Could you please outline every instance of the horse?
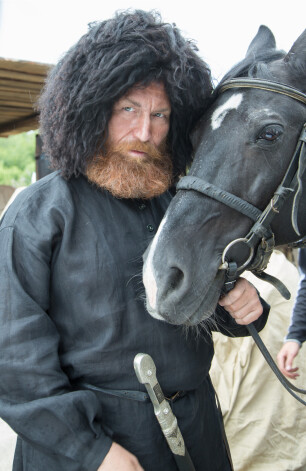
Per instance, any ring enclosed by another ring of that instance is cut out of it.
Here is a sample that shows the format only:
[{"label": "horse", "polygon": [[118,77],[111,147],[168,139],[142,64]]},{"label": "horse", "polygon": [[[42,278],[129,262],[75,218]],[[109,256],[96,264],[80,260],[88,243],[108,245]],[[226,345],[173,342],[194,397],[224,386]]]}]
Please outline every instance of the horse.
[{"label": "horse", "polygon": [[175,325],[197,325],[213,319],[216,306],[225,283],[232,283],[245,270],[250,269],[262,277],[273,247],[295,242],[306,234],[306,192],[305,188],[306,146],[305,112],[306,96],[306,29],[297,39],[288,53],[277,50],[274,35],[268,27],[262,25],[247,49],[246,57],[230,70],[221,81],[214,92],[212,105],[200,120],[192,136],[194,159],[187,176],[182,178],[177,185],[177,191],[160,225],[158,232],[144,255],[143,281],[145,286],[147,309],[151,316]]}]

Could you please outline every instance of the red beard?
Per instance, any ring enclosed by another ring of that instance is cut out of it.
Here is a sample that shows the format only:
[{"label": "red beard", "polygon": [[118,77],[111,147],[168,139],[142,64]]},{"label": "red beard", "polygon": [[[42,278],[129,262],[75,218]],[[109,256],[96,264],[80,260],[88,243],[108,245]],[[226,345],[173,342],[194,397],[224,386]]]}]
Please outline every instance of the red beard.
[{"label": "red beard", "polygon": [[[118,198],[135,198],[148,199],[160,195],[171,186],[172,178],[172,162],[171,158],[165,151],[165,143],[158,149],[150,144],[137,141],[133,141],[115,146],[110,145],[105,154],[106,155],[96,157],[88,166],[86,174],[89,180],[98,186],[107,190],[114,196]],[[130,150],[135,150],[146,153],[146,156],[132,157],[126,153]]]}]

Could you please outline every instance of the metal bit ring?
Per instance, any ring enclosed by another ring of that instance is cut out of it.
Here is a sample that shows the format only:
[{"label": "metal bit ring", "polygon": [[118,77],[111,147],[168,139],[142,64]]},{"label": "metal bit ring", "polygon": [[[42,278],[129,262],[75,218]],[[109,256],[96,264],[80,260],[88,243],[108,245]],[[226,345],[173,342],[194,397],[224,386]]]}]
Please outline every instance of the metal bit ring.
[{"label": "metal bit ring", "polygon": [[249,263],[252,259],[254,254],[254,250],[253,247],[248,245],[248,239],[246,238],[237,238],[228,244],[225,248],[222,255],[222,263],[220,267],[222,269],[227,268],[227,262],[225,259],[227,252],[236,244],[241,242],[247,244],[250,251],[249,257],[247,259],[242,265],[237,268],[237,270],[242,270],[247,267]]}]

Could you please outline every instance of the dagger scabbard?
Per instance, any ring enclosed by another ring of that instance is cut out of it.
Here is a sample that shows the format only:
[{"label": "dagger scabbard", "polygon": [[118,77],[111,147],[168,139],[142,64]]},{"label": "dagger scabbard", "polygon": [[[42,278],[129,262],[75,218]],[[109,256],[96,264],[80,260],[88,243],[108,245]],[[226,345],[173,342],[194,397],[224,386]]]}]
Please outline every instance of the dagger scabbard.
[{"label": "dagger scabbard", "polygon": [[187,450],[175,416],[161,389],[156,376],[156,367],[153,360],[149,354],[138,353],[134,359],[134,368],[139,382],[145,385],[154,408],[154,412],[159,424],[171,450],[174,455],[177,464],[180,471],[195,471]]}]

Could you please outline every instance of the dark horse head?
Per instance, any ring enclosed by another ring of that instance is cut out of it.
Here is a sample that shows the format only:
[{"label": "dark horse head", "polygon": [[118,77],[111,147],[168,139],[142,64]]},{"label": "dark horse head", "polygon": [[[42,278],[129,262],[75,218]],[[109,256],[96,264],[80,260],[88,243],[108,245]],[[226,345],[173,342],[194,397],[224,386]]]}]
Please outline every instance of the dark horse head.
[{"label": "dark horse head", "polygon": [[[245,59],[233,68],[224,78],[215,91],[215,99],[211,108],[202,118],[193,135],[195,155],[188,177],[202,180],[251,204],[261,211],[265,209],[282,180],[294,153],[305,119],[306,68],[306,30],[297,40],[288,53],[276,50],[274,36],[267,27],[262,25],[249,47]],[[152,316],[174,324],[194,325],[208,318],[214,313],[224,282],[224,270],[220,268],[223,251],[231,241],[241,238],[245,238],[257,217],[253,218],[220,202],[194,189],[180,189],[171,203],[152,244],[144,256],[144,282],[146,290],[148,311]],[[293,191],[285,202],[280,214],[276,214],[271,224],[277,246],[297,240],[306,233],[306,184],[305,162],[300,162],[299,187],[299,205]],[[243,77],[242,81],[256,80],[261,83],[276,83],[277,90],[238,86],[221,88],[236,77]],[[247,246],[234,246],[231,254],[241,267],[249,256]],[[292,95],[282,92],[283,86],[296,89]],[[292,223],[293,210],[296,223]],[[303,99],[299,100],[299,92]]]}]

